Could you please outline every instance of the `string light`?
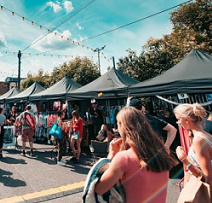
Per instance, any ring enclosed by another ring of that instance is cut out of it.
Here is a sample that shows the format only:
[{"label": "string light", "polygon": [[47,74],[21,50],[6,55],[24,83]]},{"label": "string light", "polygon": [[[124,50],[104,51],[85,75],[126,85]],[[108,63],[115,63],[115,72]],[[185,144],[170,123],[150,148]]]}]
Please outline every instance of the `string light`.
[{"label": "string light", "polygon": [[[50,29],[48,29],[43,26],[38,24],[33,21],[32,21],[29,19],[25,18],[25,17],[20,15],[16,13],[17,16],[21,17],[22,18],[22,22],[23,21],[27,20],[31,22],[31,25],[35,25],[36,24],[41,29],[45,28],[48,32],[49,33],[51,33]],[[83,49],[84,45],[80,44],[80,43],[73,40],[72,42],[73,44],[77,43],[78,46],[82,46]],[[54,34],[55,36],[60,35],[62,40],[63,38],[64,40],[64,36],[56,32],[54,32]],[[5,9],[11,12],[12,16],[16,15],[15,14],[15,12],[12,11],[6,8]],[[67,41],[70,41],[70,38],[66,38]],[[1,10],[3,10],[3,6],[1,6]],[[89,49],[89,47],[86,48]]]},{"label": "string light", "polygon": [[[35,56],[37,56],[37,57],[42,55],[44,57],[48,56],[51,57],[58,57],[58,58],[62,57],[66,58],[71,57],[69,58],[74,58],[74,56],[68,55],[56,55],[48,54],[50,55],[46,54],[42,54],[34,53],[36,54],[28,53],[22,53],[22,56],[26,56],[24,58]],[[1,51],[2,55],[4,52],[6,56],[8,53],[11,53],[15,55],[17,53],[15,52]],[[104,59],[108,61],[108,63],[111,59],[112,61],[112,58],[108,59],[106,58],[108,57],[104,56]],[[90,57],[92,59],[96,57],[91,56],[85,56],[88,58]],[[82,45],[80,46],[84,47],[86,46]]]}]

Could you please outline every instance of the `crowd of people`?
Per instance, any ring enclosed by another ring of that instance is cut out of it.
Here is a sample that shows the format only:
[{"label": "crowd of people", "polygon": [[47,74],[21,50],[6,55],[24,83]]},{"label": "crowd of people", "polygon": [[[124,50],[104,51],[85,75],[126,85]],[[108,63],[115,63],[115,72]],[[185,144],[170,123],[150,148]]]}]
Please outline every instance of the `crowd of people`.
[{"label": "crowd of people", "polygon": [[[95,191],[99,196],[111,189],[119,180],[123,186],[126,194],[126,203],[133,203],[141,202],[162,203],[166,201],[167,188],[171,170],[180,164],[181,168],[186,167],[185,173],[185,185],[191,175],[197,176],[204,176],[205,181],[212,187],[212,114],[210,113],[207,121],[205,121],[207,114],[206,110],[199,104],[179,104],[173,111],[175,118],[173,121],[170,117],[170,110],[164,109],[164,118],[160,119],[149,114],[146,110],[140,99],[132,97],[127,99],[127,104],[117,113],[117,129],[109,129],[107,125],[102,121],[98,123],[95,137],[91,137],[102,142],[108,142],[108,158],[112,161],[105,170],[95,186]],[[56,140],[58,149],[57,164],[63,166],[66,164],[63,158],[66,150],[66,141],[69,140],[70,146],[73,156],[71,159],[74,163],[79,163],[81,152],[81,143],[83,136],[83,126],[90,122],[82,118],[76,109],[71,112],[72,117],[71,121],[64,121],[65,113],[61,111],[57,112],[58,118],[55,123],[61,128],[62,134],[62,138]],[[0,108],[0,158],[2,158],[3,138],[4,130],[3,126],[6,122],[15,125],[19,122],[22,127],[22,151],[21,155],[25,156],[26,141],[29,140],[30,151],[30,155],[34,157],[33,145],[33,141],[35,117],[31,110],[30,105],[27,105],[24,112],[18,115],[14,106],[7,118],[4,114],[4,108]],[[179,126],[188,132],[191,145],[188,152],[183,146],[180,146],[180,138],[176,121]]]}]

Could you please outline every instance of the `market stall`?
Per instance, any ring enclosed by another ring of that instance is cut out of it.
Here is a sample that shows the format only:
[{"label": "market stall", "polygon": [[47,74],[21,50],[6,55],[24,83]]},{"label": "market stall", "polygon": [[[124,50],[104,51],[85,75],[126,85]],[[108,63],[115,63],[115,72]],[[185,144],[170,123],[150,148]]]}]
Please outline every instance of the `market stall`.
[{"label": "market stall", "polygon": [[21,91],[16,87],[13,87],[13,88],[9,90],[9,91],[4,94],[0,96],[0,104],[6,103],[5,102],[5,100],[10,98],[11,97],[18,95]]}]

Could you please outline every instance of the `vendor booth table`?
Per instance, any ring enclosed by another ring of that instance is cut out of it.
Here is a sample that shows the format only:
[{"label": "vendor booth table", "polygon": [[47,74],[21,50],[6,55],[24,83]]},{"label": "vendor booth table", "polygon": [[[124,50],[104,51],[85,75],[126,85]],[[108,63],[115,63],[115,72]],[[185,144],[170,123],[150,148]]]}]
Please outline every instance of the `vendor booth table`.
[{"label": "vendor booth table", "polygon": [[17,147],[17,137],[15,135],[15,127],[13,126],[4,126],[4,137],[3,144],[3,148],[13,147]]}]

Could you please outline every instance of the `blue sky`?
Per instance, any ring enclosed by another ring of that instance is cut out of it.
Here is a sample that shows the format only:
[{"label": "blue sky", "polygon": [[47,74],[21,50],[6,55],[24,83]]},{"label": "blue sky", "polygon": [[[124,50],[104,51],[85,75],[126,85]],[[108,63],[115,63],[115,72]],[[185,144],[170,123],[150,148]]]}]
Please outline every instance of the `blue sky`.
[{"label": "blue sky", "polygon": [[[126,49],[130,48],[140,54],[143,46],[150,37],[159,38],[171,32],[172,26],[169,19],[171,10],[151,18],[95,38],[86,40],[85,39],[90,38],[102,33],[145,17],[184,2],[187,0],[104,0],[98,0],[94,1],[88,0],[57,1],[37,0],[0,0],[0,4],[3,8],[0,13],[0,81],[4,81],[6,77],[17,77],[18,71],[18,61],[17,54],[18,50],[22,50],[21,77],[26,77],[29,71],[33,74],[37,73],[40,68],[49,73],[56,67],[72,59],[77,56],[86,56],[92,59],[94,63],[98,63],[97,53],[91,50],[106,45],[105,49],[101,52],[101,73],[103,74],[107,71],[107,67],[112,65],[111,57],[115,57],[117,63],[118,59],[127,55]],[[31,20],[39,25],[31,25]],[[78,10],[88,4],[90,4],[84,9]],[[80,42],[72,45],[71,41]],[[52,31],[55,27],[56,29],[48,34],[48,29]],[[14,12],[14,17],[11,13]],[[25,18],[24,22],[22,17]]]}]

